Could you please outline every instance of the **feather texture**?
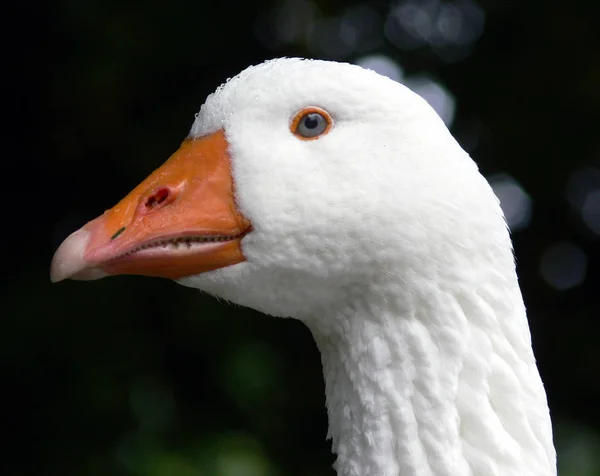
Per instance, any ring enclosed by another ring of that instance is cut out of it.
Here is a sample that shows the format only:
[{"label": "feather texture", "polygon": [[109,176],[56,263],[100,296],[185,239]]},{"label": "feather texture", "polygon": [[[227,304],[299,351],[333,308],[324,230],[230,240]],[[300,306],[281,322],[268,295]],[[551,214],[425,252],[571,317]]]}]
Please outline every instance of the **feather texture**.
[{"label": "feather texture", "polygon": [[[255,228],[241,242],[247,262],[178,281],[275,316],[299,318],[310,328],[321,352],[333,449],[338,455],[336,466],[339,476],[549,476],[557,474],[551,427],[544,389],[535,363],[525,311],[517,279],[509,234],[497,199],[469,156],[459,146],[438,116],[424,100],[400,84],[354,65],[297,59],[278,59],[249,68],[216,90],[202,107],[189,133],[194,138],[224,129],[229,144],[238,206]],[[289,132],[290,120],[302,107],[317,106],[327,110],[335,123],[329,133],[315,141],[301,141]]]}]

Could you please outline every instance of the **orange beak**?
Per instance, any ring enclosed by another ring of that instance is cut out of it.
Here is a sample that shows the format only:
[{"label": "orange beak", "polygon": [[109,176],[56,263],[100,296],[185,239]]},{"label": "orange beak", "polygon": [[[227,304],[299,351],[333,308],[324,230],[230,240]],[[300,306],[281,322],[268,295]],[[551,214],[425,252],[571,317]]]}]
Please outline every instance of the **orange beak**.
[{"label": "orange beak", "polygon": [[119,274],[135,274],[175,279],[236,264],[245,260],[241,248],[241,239],[251,228],[251,223],[240,214],[235,203],[228,145],[223,132],[219,131],[209,136],[194,140],[186,140],[164,165],[155,171],[114,207],[69,236],[56,251],[51,266],[51,281],[56,282],[67,278],[84,280]]}]

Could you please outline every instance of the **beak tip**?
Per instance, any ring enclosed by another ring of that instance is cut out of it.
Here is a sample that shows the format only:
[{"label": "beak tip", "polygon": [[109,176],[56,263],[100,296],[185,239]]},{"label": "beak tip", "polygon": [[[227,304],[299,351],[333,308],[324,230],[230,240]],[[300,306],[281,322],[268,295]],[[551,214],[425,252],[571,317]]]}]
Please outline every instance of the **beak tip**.
[{"label": "beak tip", "polygon": [[85,260],[84,253],[91,237],[91,233],[84,229],[80,229],[66,238],[56,251],[52,260],[50,271],[50,278],[53,283],[61,281],[68,278],[84,280],[91,279],[97,279],[106,275],[105,273],[97,269],[91,268],[89,262]]}]

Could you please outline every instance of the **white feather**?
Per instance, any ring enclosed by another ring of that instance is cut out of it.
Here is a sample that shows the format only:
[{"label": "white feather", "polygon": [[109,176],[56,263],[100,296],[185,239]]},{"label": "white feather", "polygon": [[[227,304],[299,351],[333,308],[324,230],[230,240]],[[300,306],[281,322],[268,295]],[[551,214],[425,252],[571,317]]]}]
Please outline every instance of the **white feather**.
[{"label": "white feather", "polygon": [[[273,315],[300,319],[311,329],[322,355],[330,428],[339,476],[548,476],[557,474],[550,421],[545,393],[535,363],[525,311],[516,276],[510,239],[498,201],[476,166],[425,101],[400,84],[354,65],[297,59],[277,59],[246,69],[207,98],[189,133],[194,138],[223,129],[229,142],[238,207],[255,228],[242,242],[246,263],[182,279],[182,283]],[[290,120],[299,109],[316,105],[329,111],[335,123],[331,131],[316,141],[301,141],[289,131]]]}]

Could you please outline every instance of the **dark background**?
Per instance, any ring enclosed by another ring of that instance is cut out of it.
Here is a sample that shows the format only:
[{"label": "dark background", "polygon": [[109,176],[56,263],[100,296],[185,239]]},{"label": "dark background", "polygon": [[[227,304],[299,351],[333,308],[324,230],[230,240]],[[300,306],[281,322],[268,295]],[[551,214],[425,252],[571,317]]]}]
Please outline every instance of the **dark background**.
[{"label": "dark background", "polygon": [[598,2],[472,0],[358,3],[326,0],[270,2],[68,0],[12,2],[1,6],[3,114],[1,249],[2,266],[0,348],[1,475],[229,476],[332,475],[319,356],[307,330],[298,322],[269,318],[246,309],[233,308],[166,280],[121,276],[94,282],[49,283],[48,270],[53,252],[65,236],[111,206],[177,149],[206,95],[243,68],[275,56],[297,55],[355,62],[375,53],[401,65],[406,77],[427,77],[449,92],[457,104],[451,129],[489,178],[505,173],[511,189],[530,199],[530,217],[513,230],[518,269],[532,329],[534,345],[553,416],[561,475],[600,475],[600,351],[598,343],[600,304],[600,31]]}]

